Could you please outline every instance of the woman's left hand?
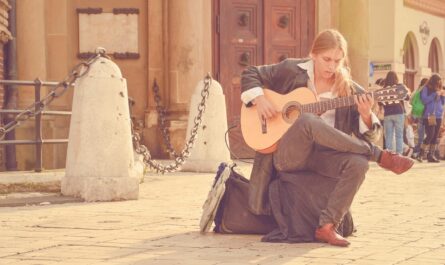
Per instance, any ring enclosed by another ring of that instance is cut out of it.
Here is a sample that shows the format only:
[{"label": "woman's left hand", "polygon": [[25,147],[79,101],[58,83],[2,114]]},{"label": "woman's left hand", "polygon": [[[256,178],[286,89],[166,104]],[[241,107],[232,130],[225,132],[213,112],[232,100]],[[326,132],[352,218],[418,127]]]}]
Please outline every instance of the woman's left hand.
[{"label": "woman's left hand", "polygon": [[371,116],[371,109],[374,104],[374,99],[372,94],[359,94],[361,95],[356,95],[354,98],[357,105],[358,112],[359,112],[363,119],[370,118]]},{"label": "woman's left hand", "polygon": [[356,95],[354,98],[356,105],[357,103],[357,108],[360,115],[363,121],[367,126],[370,129],[372,126],[372,117],[371,115],[372,111],[371,109],[374,104],[374,99],[372,94],[368,94],[364,94]]}]

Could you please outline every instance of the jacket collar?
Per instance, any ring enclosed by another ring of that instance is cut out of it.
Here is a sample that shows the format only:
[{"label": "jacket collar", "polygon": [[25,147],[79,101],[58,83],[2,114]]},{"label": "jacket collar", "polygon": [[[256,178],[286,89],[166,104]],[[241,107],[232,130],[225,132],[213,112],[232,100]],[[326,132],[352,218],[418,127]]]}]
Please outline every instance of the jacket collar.
[{"label": "jacket collar", "polygon": [[314,66],[313,61],[314,60],[310,59],[309,60],[302,62],[298,64],[298,67],[306,71],[307,75],[308,75],[309,79],[307,84],[308,88],[313,89],[311,90],[315,91],[314,80]]}]

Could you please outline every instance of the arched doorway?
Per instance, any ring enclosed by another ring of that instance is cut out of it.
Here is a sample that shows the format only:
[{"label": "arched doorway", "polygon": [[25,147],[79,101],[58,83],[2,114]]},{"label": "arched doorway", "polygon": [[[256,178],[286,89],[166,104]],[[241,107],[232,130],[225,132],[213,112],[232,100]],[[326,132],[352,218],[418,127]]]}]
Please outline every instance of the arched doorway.
[{"label": "arched doorway", "polygon": [[428,62],[428,66],[431,70],[432,73],[439,73],[440,71],[441,65],[440,65],[442,57],[441,54],[440,44],[438,39],[436,38],[434,38],[431,43],[429,51]]},{"label": "arched doorway", "polygon": [[415,76],[417,72],[416,67],[416,58],[417,44],[413,33],[409,32],[407,35],[404,42],[403,49],[404,53],[403,54],[403,62],[405,66],[405,72],[403,76],[403,80],[405,85],[412,91],[415,87],[414,84]]}]

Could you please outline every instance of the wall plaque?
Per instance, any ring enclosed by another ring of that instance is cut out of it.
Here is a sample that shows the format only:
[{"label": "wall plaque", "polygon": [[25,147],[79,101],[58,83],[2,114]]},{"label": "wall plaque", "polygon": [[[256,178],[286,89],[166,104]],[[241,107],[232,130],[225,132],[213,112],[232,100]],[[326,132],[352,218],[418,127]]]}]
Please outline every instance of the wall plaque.
[{"label": "wall plaque", "polygon": [[79,58],[85,57],[88,54],[94,53],[97,47],[101,47],[105,48],[108,54],[129,54],[133,56],[121,57],[119,58],[138,58],[139,51],[138,48],[138,18],[139,14],[133,9],[127,9],[133,12],[122,12],[126,10],[122,9],[118,12],[109,13],[95,12],[78,12],[79,22]]},{"label": "wall plaque", "polygon": [[388,71],[392,69],[391,63],[373,63],[373,71]]}]

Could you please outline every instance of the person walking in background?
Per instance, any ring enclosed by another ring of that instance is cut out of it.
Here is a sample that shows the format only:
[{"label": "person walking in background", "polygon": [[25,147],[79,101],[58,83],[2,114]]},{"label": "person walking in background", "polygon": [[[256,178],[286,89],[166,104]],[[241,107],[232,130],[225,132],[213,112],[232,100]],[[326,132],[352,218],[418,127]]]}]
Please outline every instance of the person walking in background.
[{"label": "person walking in background", "polygon": [[433,74],[424,87],[420,93],[422,102],[423,102],[425,107],[423,115],[423,123],[425,127],[426,137],[423,142],[419,156],[420,156],[420,159],[424,159],[425,154],[428,162],[440,162],[435,155],[435,151],[437,147],[437,140],[442,122],[442,118],[445,101],[445,91],[442,87],[442,80],[439,74]]},{"label": "person walking in background", "polygon": [[[380,104],[376,102],[374,106],[373,105],[373,110],[379,120],[382,127],[383,129],[384,113],[383,105]],[[384,82],[385,82],[384,78],[380,78],[375,81],[375,85],[377,86],[377,89],[385,87],[384,86]],[[383,135],[382,140],[382,148],[386,149],[385,148],[385,140]]]},{"label": "person walking in background", "polygon": [[421,99],[420,94],[425,85],[429,78],[423,78],[415,91],[413,91],[410,101],[412,108],[411,115],[413,123],[417,131],[418,139],[413,151],[412,158],[417,159],[420,163],[422,160],[419,156],[421,146],[424,139],[424,128],[423,119],[424,105]]},{"label": "person walking in background", "polygon": [[[436,150],[435,155],[436,158],[445,160],[445,110],[444,108],[444,112],[442,115],[442,123],[439,130],[439,134],[436,142],[437,146]],[[444,85],[442,89],[445,91],[445,87]]]},{"label": "person walking in background", "polygon": [[[385,144],[385,148],[389,150],[395,150],[399,154],[403,154],[403,134],[405,119],[405,113],[403,105],[403,102],[393,102],[395,103],[383,104],[384,112],[384,124],[383,122]],[[394,71],[389,71],[386,76],[384,88],[385,87],[397,86],[398,89],[404,89],[408,90],[404,85],[399,82],[397,75]]]},{"label": "person walking in background", "polygon": [[413,120],[411,116],[412,115],[406,115],[404,129],[404,150],[403,154],[406,156],[412,156],[415,145],[414,132],[412,124],[413,124]]}]

